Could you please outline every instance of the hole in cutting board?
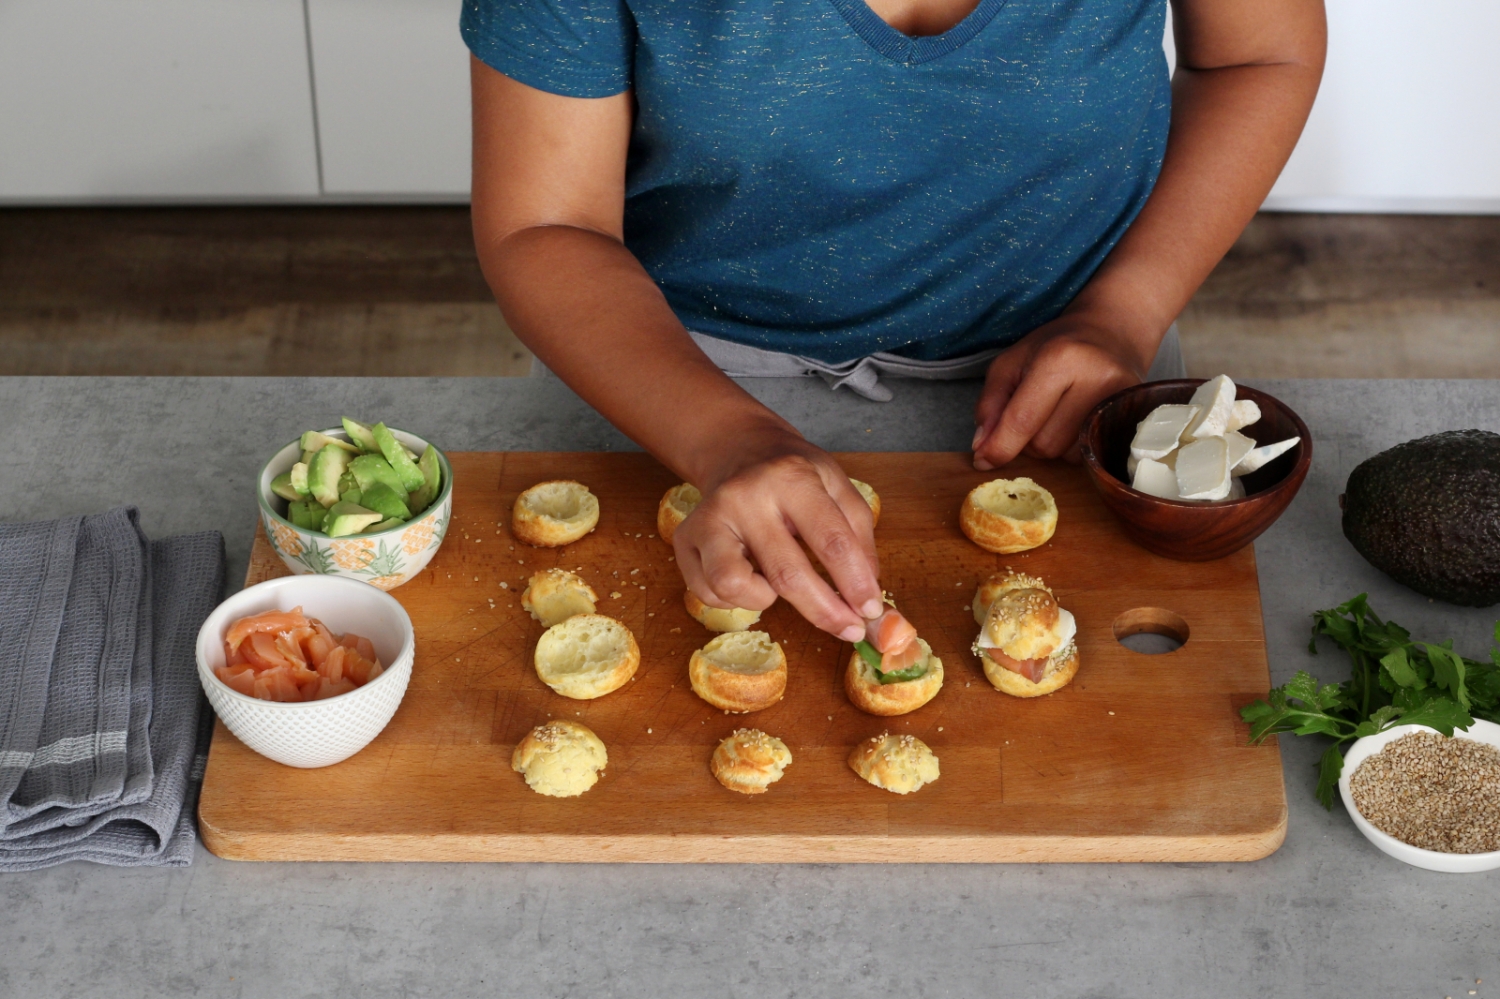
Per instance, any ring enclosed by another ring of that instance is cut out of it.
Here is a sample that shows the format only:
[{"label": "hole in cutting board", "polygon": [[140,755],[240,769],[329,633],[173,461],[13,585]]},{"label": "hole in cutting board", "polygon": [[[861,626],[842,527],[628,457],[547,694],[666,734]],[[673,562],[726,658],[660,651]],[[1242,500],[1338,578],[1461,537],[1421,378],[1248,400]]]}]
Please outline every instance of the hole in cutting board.
[{"label": "hole in cutting board", "polygon": [[1142,607],[1128,610],[1120,614],[1113,623],[1113,632],[1116,640],[1130,650],[1143,654],[1162,654],[1176,651],[1188,641],[1190,630],[1186,621],[1175,612],[1162,608]]}]

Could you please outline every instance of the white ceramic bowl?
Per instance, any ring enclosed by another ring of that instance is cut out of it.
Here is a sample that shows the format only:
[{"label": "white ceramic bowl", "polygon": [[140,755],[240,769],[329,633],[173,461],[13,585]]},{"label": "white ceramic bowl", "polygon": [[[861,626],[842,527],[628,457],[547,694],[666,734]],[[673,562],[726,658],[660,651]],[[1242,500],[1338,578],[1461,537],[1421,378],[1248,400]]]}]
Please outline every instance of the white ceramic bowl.
[{"label": "white ceramic bowl", "polygon": [[[1339,783],[1341,797],[1357,828],[1381,851],[1408,864],[1428,870],[1450,873],[1472,873],[1500,868],[1500,851],[1468,854],[1447,853],[1422,849],[1403,842],[1377,828],[1361,815],[1355,805],[1350,789],[1350,781],[1361,763],[1393,741],[1420,729],[1432,731],[1425,726],[1408,725],[1396,727],[1355,741],[1346,755]],[[1500,725],[1482,720],[1476,720],[1468,730],[1455,730],[1454,736],[1482,742],[1500,749]]]},{"label": "white ceramic bowl", "polygon": [[[428,564],[441,545],[451,518],[452,494],[452,469],[445,455],[438,451],[443,479],[439,495],[425,511],[398,527],[379,532],[334,538],[298,527],[285,517],[288,502],[271,491],[270,484],[275,477],[289,471],[301,456],[300,439],[281,449],[263,468],[258,481],[259,507],[267,538],[292,573],[337,575],[366,582],[387,591],[410,580]],[[392,433],[407,448],[420,455],[429,444],[425,440],[393,428]],[[342,427],[323,431],[327,435],[344,441],[349,439]]]},{"label": "white ceramic bowl", "polygon": [[[208,616],[197,637],[196,654],[199,679],[219,719],[250,748],[273,760],[293,767],[314,768],[338,763],[364,748],[390,721],[406,692],[414,657],[414,631],[409,617],[400,603],[387,594],[361,582],[327,575],[282,577],[251,586],[226,600]],[[351,632],[371,639],[385,672],[353,691],[323,700],[289,703],[260,700],[229,688],[212,671],[225,662],[224,637],[230,625],[241,617],[270,610],[291,610],[299,605],[308,616],[320,619],[335,634]]]}]

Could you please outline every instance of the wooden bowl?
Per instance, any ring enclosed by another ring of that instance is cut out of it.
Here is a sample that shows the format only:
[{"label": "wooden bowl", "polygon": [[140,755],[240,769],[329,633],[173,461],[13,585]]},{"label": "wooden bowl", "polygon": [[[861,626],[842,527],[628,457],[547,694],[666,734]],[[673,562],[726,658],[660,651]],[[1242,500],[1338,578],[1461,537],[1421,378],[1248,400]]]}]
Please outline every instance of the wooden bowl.
[{"label": "wooden bowl", "polygon": [[1242,499],[1203,503],[1164,499],[1138,492],[1130,487],[1126,466],[1137,424],[1160,404],[1186,404],[1203,379],[1179,379],[1138,384],[1100,402],[1086,419],[1080,433],[1080,449],[1090,480],[1133,541],[1154,553],[1180,561],[1207,561],[1227,556],[1252,542],[1282,514],[1300,488],[1310,467],[1312,455],[1311,436],[1305,422],[1273,396],[1244,386],[1237,386],[1237,399],[1252,399],[1261,408],[1261,420],[1240,431],[1260,445],[1300,436],[1300,444],[1242,480],[1248,495]]}]

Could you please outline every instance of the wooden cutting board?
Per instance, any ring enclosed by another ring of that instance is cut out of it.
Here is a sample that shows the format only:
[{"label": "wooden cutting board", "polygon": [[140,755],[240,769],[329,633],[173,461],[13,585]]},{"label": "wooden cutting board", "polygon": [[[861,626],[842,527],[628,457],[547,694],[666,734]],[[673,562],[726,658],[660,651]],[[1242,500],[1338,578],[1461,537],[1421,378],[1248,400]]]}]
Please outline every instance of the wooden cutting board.
[{"label": "wooden cutting board", "polygon": [[[203,841],[220,857],[250,860],[774,862],[1216,861],[1259,859],[1284,839],[1287,812],[1278,746],[1250,747],[1236,709],[1267,691],[1269,680],[1253,549],[1210,563],[1178,563],[1151,555],[1127,540],[1077,467],[1021,460],[1007,474],[1032,476],[1055,494],[1061,516],[1054,540],[1033,552],[998,557],[973,546],[956,527],[965,492],[990,476],[973,471],[963,453],[879,453],[838,455],[849,474],[875,485],[884,503],[877,534],[884,585],[945,663],[946,683],[934,702],[894,720],[865,715],[848,703],[841,686],[848,646],[810,627],[783,600],[764,615],[760,626],[784,646],[791,673],[784,701],[752,716],[727,716],[698,699],[687,684],[687,658],[712,636],[687,615],[672,549],[654,536],[656,502],[676,479],[645,454],[464,453],[451,455],[456,486],[450,532],[427,571],[394,592],[415,621],[418,648],[410,688],[392,722],[367,748],[346,762],[316,771],[288,768],[252,753],[220,724],[214,737],[199,809]],[[968,606],[978,581],[1007,565],[1042,576],[1077,618],[1081,668],[1073,684],[1046,698],[1017,700],[993,690],[969,649],[977,630]],[[530,654],[542,630],[518,605],[530,573],[556,565],[579,570],[601,595],[601,611],[622,619],[639,639],[643,662],[635,681],[599,700],[578,702],[553,694],[535,675]],[[534,794],[510,767],[512,747],[530,728],[552,717],[578,718],[608,746],[609,765],[598,785],[576,800]],[[517,493],[540,480],[566,477],[582,480],[601,498],[602,516],[596,532],[565,549],[531,549],[509,536],[509,510]],[[887,729],[922,738],[941,758],[941,779],[913,794],[901,797],[862,782],[845,764],[852,745]],[[767,794],[746,797],[721,788],[707,767],[715,743],[740,726],[758,727],[785,740],[795,761]],[[1187,644],[1167,655],[1134,653],[1115,640],[1116,625],[1180,619],[1188,626]],[[246,585],[287,573],[263,537],[257,537]]]}]

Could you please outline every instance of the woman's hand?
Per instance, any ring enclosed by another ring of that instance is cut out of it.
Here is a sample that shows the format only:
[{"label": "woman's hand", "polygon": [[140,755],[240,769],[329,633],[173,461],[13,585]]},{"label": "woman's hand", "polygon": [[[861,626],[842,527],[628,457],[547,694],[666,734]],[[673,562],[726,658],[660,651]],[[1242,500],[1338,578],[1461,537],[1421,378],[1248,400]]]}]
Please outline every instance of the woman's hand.
[{"label": "woman's hand", "polygon": [[[729,456],[699,484],[705,498],[673,536],[678,563],[689,587],[708,605],[763,610],[783,596],[812,624],[849,642],[864,638],[864,619],[877,617],[882,610],[871,511],[834,459],[790,430],[771,425],[737,438]],[[814,568],[796,538],[801,538],[833,579],[833,587]]]},{"label": "woman's hand", "polygon": [[1143,379],[1150,360],[1142,357],[1144,344],[1117,330],[1078,314],[1066,314],[1040,327],[1000,354],[990,366],[983,393],[975,411],[974,466],[982,471],[1003,466],[1023,452],[1036,457],[1076,460],[1078,431],[1084,418],[1100,400]]}]

